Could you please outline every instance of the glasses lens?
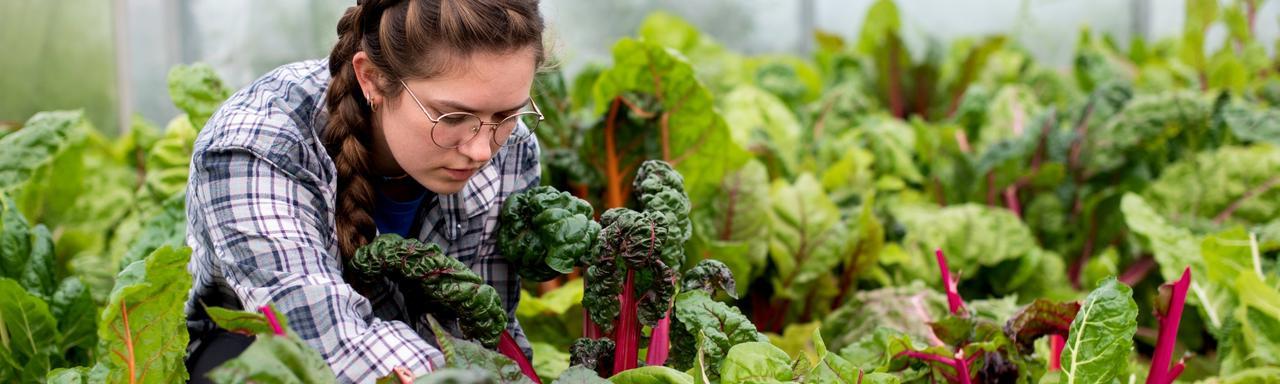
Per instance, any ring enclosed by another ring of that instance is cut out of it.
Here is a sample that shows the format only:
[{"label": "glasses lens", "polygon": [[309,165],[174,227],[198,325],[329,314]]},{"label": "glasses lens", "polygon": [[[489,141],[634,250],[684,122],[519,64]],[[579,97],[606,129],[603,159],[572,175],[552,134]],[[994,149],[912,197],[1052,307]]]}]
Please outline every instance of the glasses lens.
[{"label": "glasses lens", "polygon": [[477,116],[464,113],[448,113],[441,116],[433,128],[431,133],[433,141],[438,145],[445,148],[454,148],[469,140],[477,135],[481,131],[480,127],[481,121]]},{"label": "glasses lens", "polygon": [[[501,121],[496,128],[493,138],[496,145],[503,146],[519,143],[528,138],[536,129],[539,123],[538,114],[531,112],[526,112],[510,116]],[[526,124],[522,127],[518,124],[521,120]]]}]

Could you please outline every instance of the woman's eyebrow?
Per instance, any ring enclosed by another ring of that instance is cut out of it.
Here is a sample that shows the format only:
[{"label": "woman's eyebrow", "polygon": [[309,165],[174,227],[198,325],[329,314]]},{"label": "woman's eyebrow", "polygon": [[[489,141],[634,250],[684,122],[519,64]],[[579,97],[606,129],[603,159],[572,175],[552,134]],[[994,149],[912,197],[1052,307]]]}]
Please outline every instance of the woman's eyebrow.
[{"label": "woman's eyebrow", "polygon": [[[443,108],[441,110],[464,112],[475,114],[478,113],[477,109],[460,102],[446,99],[447,100],[434,100],[433,103]],[[524,101],[513,107],[499,111],[496,113],[513,112],[519,110],[529,103],[529,99],[525,99]]]}]

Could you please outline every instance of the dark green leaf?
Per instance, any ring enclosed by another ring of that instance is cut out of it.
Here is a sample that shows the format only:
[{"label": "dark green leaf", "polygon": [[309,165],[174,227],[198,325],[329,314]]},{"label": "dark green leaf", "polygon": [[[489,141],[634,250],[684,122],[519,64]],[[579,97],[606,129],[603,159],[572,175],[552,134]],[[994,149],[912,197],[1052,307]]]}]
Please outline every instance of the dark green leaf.
[{"label": "dark green leaf", "polygon": [[58,345],[49,342],[58,338],[57,323],[50,312],[46,303],[40,298],[27,292],[18,282],[7,278],[0,278],[0,347],[0,382],[36,382],[42,380],[51,367],[51,358],[59,355]]},{"label": "dark green leaf", "polygon": [[500,381],[504,383],[532,383],[530,379],[524,375],[517,364],[507,357],[486,348],[479,344],[466,340],[454,338],[432,316],[427,317],[440,349],[444,353],[447,367],[451,368],[472,369],[495,373]]}]

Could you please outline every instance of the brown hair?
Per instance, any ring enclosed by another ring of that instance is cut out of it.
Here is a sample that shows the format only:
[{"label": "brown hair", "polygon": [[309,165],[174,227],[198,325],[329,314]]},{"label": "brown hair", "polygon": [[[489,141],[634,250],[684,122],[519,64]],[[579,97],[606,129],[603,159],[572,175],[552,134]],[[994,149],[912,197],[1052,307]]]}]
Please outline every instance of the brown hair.
[{"label": "brown hair", "polygon": [[370,242],[377,231],[370,210],[375,201],[374,191],[368,178],[370,169],[369,149],[373,124],[372,108],[359,85],[352,63],[353,55],[365,51],[378,73],[376,85],[387,100],[396,100],[402,91],[397,85],[400,79],[427,78],[443,73],[453,61],[475,52],[510,52],[529,47],[534,49],[538,66],[545,62],[542,37],[543,23],[536,0],[359,0],[355,6],[349,7],[337,25],[338,40],[329,57],[330,82],[326,95],[326,109],[329,115],[322,137],[326,150],[335,163],[338,189],[335,217],[338,247],[344,261],[350,259],[358,248]]}]

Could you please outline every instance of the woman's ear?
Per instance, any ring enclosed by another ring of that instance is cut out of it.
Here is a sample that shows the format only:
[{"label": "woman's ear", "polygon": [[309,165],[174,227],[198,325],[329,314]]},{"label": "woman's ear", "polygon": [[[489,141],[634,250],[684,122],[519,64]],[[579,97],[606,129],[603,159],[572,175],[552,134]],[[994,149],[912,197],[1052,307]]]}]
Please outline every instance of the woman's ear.
[{"label": "woman's ear", "polygon": [[362,92],[371,105],[377,105],[383,102],[383,97],[377,85],[379,84],[381,74],[365,52],[361,51],[353,55],[351,65],[354,70]]}]

